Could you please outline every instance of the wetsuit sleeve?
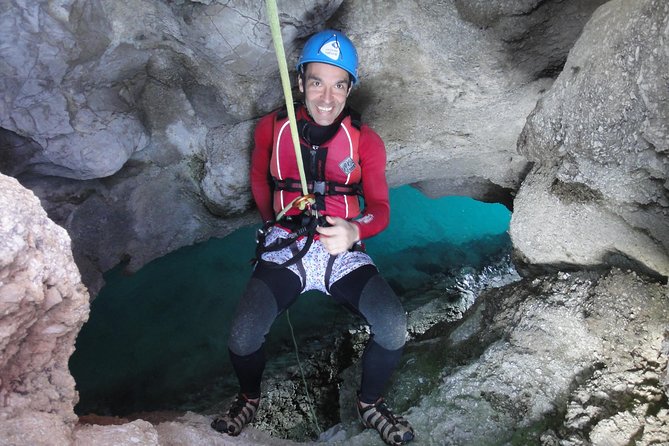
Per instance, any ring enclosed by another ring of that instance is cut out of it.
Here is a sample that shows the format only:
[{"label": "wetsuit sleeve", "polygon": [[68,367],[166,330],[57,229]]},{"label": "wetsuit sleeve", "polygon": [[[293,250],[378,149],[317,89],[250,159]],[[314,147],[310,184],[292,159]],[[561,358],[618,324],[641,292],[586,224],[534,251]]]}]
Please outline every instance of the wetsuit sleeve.
[{"label": "wetsuit sleeve", "polygon": [[390,213],[387,182],[385,173],[386,161],[385,147],[381,137],[367,126],[362,125],[359,145],[360,161],[362,176],[361,181],[365,206],[362,217],[354,221],[360,228],[360,238],[364,239],[374,236],[386,228],[389,222]]},{"label": "wetsuit sleeve", "polygon": [[265,222],[274,219],[273,204],[273,192],[271,183],[270,164],[272,152],[273,138],[273,126],[275,119],[275,115],[271,114],[262,118],[256,126],[254,136],[254,148],[252,153],[250,179],[253,198],[264,223]]}]

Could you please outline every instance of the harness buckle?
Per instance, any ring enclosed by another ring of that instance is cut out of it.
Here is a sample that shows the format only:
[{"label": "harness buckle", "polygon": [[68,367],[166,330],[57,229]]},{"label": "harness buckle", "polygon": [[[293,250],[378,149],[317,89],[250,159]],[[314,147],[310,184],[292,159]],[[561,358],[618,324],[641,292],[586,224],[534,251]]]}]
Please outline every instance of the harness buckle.
[{"label": "harness buckle", "polygon": [[262,227],[256,230],[256,244],[259,244],[264,245],[265,238],[266,238],[268,234],[272,231],[273,227],[271,224],[267,224]]},{"label": "harness buckle", "polygon": [[313,184],[313,193],[316,194],[325,195],[326,189],[326,182],[324,181],[314,181]]}]

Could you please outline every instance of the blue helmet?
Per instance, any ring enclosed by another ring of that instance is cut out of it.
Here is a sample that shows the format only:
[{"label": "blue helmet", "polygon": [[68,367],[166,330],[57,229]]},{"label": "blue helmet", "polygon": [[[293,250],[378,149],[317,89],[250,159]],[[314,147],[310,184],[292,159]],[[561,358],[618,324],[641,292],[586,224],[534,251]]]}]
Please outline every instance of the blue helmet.
[{"label": "blue helmet", "polygon": [[336,66],[350,73],[353,79],[354,84],[358,82],[357,68],[358,64],[357,52],[353,44],[343,33],[333,30],[325,30],[315,34],[306,42],[296,68],[300,73],[304,64],[311,62],[317,62],[324,63]]}]

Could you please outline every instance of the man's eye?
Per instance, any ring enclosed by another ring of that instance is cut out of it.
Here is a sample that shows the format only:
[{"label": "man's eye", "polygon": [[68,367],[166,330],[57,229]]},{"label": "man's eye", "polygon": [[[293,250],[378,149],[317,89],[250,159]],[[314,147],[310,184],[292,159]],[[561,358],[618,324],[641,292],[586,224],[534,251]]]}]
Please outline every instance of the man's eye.
[{"label": "man's eye", "polygon": [[321,86],[320,85],[320,82],[316,81],[313,81],[312,84],[312,86],[317,87]]}]

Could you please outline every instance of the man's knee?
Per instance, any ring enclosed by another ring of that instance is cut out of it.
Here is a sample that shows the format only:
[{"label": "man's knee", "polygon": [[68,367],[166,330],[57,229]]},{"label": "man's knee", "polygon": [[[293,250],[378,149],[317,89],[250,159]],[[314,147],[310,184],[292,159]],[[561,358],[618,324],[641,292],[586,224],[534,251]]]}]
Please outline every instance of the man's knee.
[{"label": "man's knee", "polygon": [[390,350],[396,350],[404,346],[407,333],[407,317],[399,299],[387,282],[379,275],[375,275],[367,282],[362,291],[359,306],[361,312],[365,317],[370,325],[375,342],[385,349]]},{"label": "man's knee", "polygon": [[277,304],[271,289],[262,280],[251,278],[238,304],[232,323],[228,345],[229,349],[238,356],[245,356],[258,351],[263,344],[266,336],[277,315]]}]

